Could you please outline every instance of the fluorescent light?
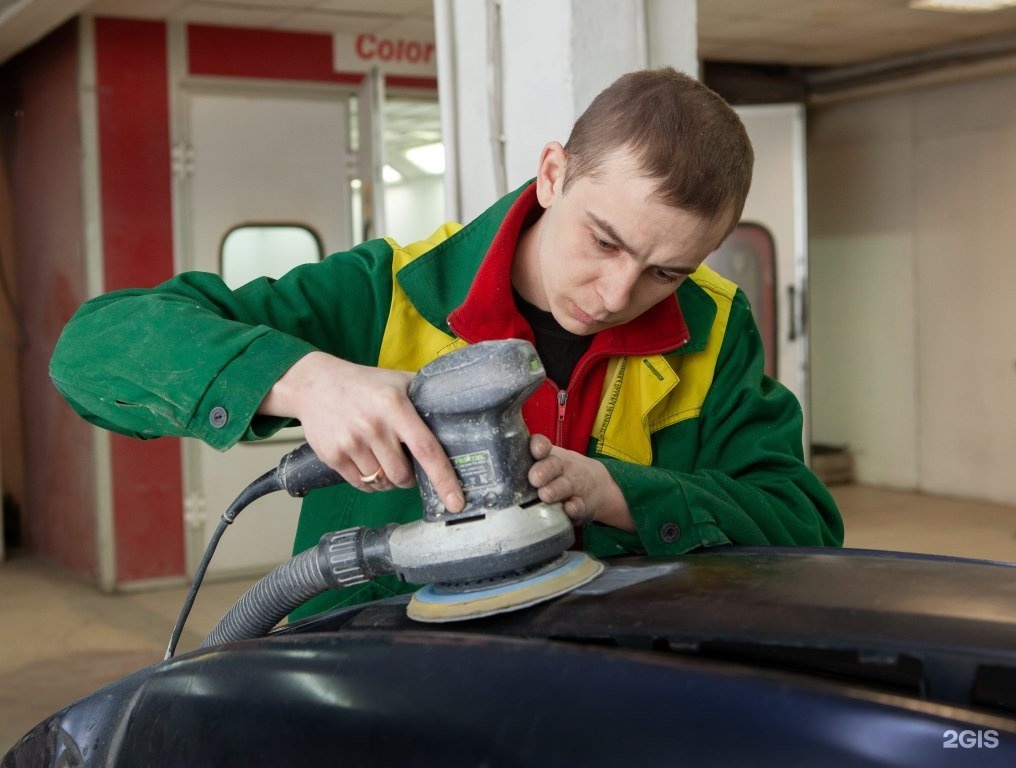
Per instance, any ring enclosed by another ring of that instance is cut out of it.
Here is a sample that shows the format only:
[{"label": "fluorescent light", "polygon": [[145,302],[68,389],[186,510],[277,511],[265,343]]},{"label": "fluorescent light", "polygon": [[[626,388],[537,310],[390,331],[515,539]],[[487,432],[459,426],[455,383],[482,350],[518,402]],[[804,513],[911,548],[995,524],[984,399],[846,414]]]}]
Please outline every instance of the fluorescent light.
[{"label": "fluorescent light", "polygon": [[910,0],[909,7],[913,9],[924,10],[931,10],[961,13],[965,12],[976,13],[993,11],[1009,7],[1016,6],[1016,0]]},{"label": "fluorescent light", "polygon": [[403,178],[401,173],[391,166],[387,164],[383,166],[382,173],[384,183],[399,183]]},{"label": "fluorescent light", "polygon": [[407,159],[416,166],[426,173],[436,175],[442,174],[445,169],[445,156],[443,144],[439,143],[433,143],[419,146],[408,149],[405,154]]}]

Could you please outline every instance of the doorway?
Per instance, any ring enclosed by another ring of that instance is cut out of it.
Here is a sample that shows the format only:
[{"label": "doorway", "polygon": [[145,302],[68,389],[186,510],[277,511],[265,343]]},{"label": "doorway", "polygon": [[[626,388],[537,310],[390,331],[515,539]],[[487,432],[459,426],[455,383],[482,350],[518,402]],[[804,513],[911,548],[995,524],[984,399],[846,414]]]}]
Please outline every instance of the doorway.
[{"label": "doorway", "polygon": [[[186,95],[191,162],[187,174],[185,214],[188,222],[189,262],[183,268],[218,273],[233,288],[258,275],[278,276],[299,262],[316,260],[351,245],[349,142],[349,92],[334,88],[301,88],[288,85],[284,90],[272,87],[235,90],[194,89]],[[194,439],[184,443],[187,573],[192,575],[223,510],[248,483],[278,464],[280,457],[302,441],[302,431],[291,428],[262,443],[242,443],[223,454]],[[252,505],[223,538],[209,570],[210,574],[229,575],[264,571],[289,557],[300,506],[297,500],[276,493]]]}]

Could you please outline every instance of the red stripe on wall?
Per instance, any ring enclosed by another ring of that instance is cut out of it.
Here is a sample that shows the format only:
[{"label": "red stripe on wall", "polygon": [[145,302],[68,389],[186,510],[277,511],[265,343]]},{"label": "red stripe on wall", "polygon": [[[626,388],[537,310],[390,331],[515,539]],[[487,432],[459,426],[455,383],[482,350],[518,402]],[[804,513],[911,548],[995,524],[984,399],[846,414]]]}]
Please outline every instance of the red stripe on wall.
[{"label": "red stripe on wall", "polygon": [[[48,374],[50,356],[63,325],[87,297],[84,278],[86,267],[82,251],[73,244],[80,243],[85,227],[82,218],[77,71],[78,43],[77,23],[68,22],[0,68],[0,90],[4,91],[4,122],[0,131],[5,157],[9,162],[21,314],[26,335],[25,344],[9,352],[20,357],[21,415],[24,427],[25,506],[26,542],[33,550],[91,578],[97,574],[95,515],[95,478],[91,427],[72,412],[53,387]],[[17,393],[5,388],[4,398]]]},{"label": "red stripe on wall", "polygon": [[[167,47],[164,23],[102,18],[95,21],[96,63],[98,90],[100,164],[105,290],[154,285],[173,276],[173,255]],[[184,548],[182,514],[182,475],[179,440],[171,439],[139,441],[113,434],[111,444],[113,483],[114,539],[117,583],[184,574]]]},{"label": "red stripe on wall", "polygon": [[336,73],[332,66],[332,37],[322,34],[221,27],[202,25],[188,25],[189,74],[196,75],[225,76],[358,84],[362,79],[362,74]]},{"label": "red stripe on wall", "polygon": [[[189,25],[187,29],[189,68],[190,75],[257,78],[336,83],[357,85],[363,80],[363,73],[336,72],[333,67],[333,41],[330,35],[318,33],[290,32],[202,25]],[[385,80],[391,86],[437,90],[437,80],[429,77],[389,76]]]}]

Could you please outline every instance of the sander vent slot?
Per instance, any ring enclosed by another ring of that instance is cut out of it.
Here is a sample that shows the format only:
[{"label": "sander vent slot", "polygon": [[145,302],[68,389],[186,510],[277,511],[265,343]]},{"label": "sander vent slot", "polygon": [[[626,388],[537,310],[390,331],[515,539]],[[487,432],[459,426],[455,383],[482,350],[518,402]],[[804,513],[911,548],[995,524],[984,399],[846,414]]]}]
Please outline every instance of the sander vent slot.
[{"label": "sander vent slot", "polygon": [[449,519],[445,520],[445,526],[451,526],[472,522],[481,521],[485,519],[486,515],[481,514],[481,515],[470,517]]}]

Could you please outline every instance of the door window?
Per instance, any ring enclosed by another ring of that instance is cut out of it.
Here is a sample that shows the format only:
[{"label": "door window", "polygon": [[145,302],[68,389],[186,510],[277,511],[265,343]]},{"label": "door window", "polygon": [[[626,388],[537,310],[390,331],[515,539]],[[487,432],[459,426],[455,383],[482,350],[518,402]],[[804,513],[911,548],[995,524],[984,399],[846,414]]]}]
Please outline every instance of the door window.
[{"label": "door window", "polygon": [[734,282],[743,290],[748,299],[761,335],[765,352],[765,373],[775,378],[777,374],[777,318],[778,304],[775,245],[772,235],[767,228],[759,224],[742,222],[738,224],[721,246],[706,259],[707,265]]},{"label": "door window", "polygon": [[220,267],[223,280],[230,289],[235,289],[256,278],[264,276],[278,278],[296,266],[322,260],[323,254],[320,240],[314,232],[305,226],[284,224],[249,224],[235,227],[229,231],[223,240],[220,252]]}]

